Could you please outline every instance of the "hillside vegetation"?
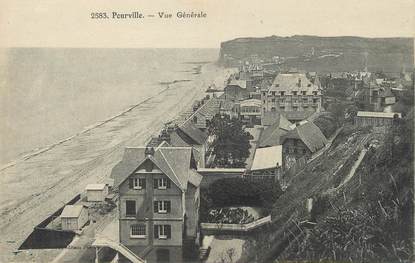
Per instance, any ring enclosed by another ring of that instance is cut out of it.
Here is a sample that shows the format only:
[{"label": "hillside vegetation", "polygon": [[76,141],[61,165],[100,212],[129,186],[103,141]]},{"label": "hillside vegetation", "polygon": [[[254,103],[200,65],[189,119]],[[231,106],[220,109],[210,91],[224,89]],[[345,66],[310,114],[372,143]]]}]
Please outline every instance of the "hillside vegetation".
[{"label": "hillside vegetation", "polygon": [[[270,58],[274,56],[278,56],[288,58],[284,64],[287,68],[291,67],[295,67],[310,71],[315,71],[319,72],[328,71],[340,71],[363,70],[367,59],[368,71],[375,71],[380,70],[387,71],[400,72],[404,66],[407,69],[413,68],[413,39],[409,38],[372,38],[350,37],[329,37],[307,36],[297,36],[287,37],[272,36],[260,38],[239,38],[221,43],[220,57],[219,62],[226,65],[232,63],[231,59],[240,60],[248,58],[252,55],[256,55],[260,58]],[[310,54],[314,49],[314,55]]]},{"label": "hillside vegetation", "polygon": [[[315,262],[321,260],[347,262],[409,262],[412,258],[412,238],[413,156],[412,121],[409,117],[396,128],[385,134],[377,133],[369,129],[356,128],[347,123],[327,152],[311,162],[300,172],[290,179],[290,185],[282,196],[275,203],[272,209],[273,224],[256,235],[255,240],[248,242],[245,248],[247,252],[241,262],[255,261],[260,262],[286,262]],[[351,178],[348,177],[352,165],[362,151],[367,151],[361,163]],[[311,212],[307,211],[306,204],[309,197],[314,200]]]}]

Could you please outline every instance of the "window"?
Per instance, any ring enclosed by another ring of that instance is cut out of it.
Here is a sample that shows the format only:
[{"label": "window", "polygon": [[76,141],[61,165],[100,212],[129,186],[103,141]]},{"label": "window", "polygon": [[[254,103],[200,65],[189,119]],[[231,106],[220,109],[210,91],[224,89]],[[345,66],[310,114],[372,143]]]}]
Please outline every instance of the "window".
[{"label": "window", "polygon": [[146,225],[144,224],[134,224],[136,225],[131,225],[130,232],[130,237],[135,238],[145,238],[146,236]]},{"label": "window", "polygon": [[275,96],[275,91],[270,92],[272,93],[272,96]]},{"label": "window", "polygon": [[285,92],[283,91],[281,91],[280,94],[282,96],[284,96]]},{"label": "window", "polygon": [[275,102],[275,99],[273,97],[272,102]]},{"label": "window", "polygon": [[284,103],[284,99],[280,99],[280,103]]},{"label": "window", "polygon": [[313,95],[317,95],[317,91],[313,91]]},{"label": "window", "polygon": [[319,99],[313,99],[313,103],[318,103],[319,101]]},{"label": "window", "polygon": [[154,189],[165,189],[170,188],[170,180],[166,178],[157,178],[159,179],[154,179]]},{"label": "window", "polygon": [[293,91],[293,95],[296,96],[297,96],[297,91]]},{"label": "window", "polygon": [[130,189],[133,189],[138,190],[147,188],[146,187],[146,179],[144,178],[132,178],[131,183],[132,181],[132,187],[130,184]]},{"label": "window", "polygon": [[276,110],[275,106],[274,108],[273,106],[271,109],[272,112],[275,112]]},{"label": "window", "polygon": [[302,95],[306,95],[306,91],[301,91]]},{"label": "window", "polygon": [[280,85],[279,84],[275,84],[275,87],[279,87]]},{"label": "window", "polygon": [[133,200],[126,200],[125,205],[126,203],[126,216],[128,217],[132,217],[130,216],[135,217],[136,215],[136,202]]},{"label": "window", "polygon": [[157,213],[170,213],[171,211],[171,202],[169,201],[154,201],[154,212]]},{"label": "window", "polygon": [[170,239],[171,237],[171,226],[169,225],[154,225],[154,237],[158,239]]}]

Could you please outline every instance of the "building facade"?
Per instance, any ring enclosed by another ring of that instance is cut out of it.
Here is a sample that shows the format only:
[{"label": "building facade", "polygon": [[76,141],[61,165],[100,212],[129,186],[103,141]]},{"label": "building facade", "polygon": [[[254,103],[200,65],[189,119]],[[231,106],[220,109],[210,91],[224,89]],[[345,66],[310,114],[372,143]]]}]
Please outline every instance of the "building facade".
[{"label": "building facade", "polygon": [[322,105],[322,94],[319,86],[311,82],[307,77],[305,73],[282,73],[277,75],[271,86],[268,90],[262,90],[261,97],[263,108],[263,112],[274,111],[286,112],[295,111],[308,111],[317,112],[321,111]]},{"label": "building facade", "polygon": [[[119,237],[120,243],[126,246],[133,252],[150,261],[160,261],[175,262],[183,256],[183,246],[187,245],[196,246],[198,241],[199,231],[198,225],[199,219],[199,188],[201,177],[196,171],[196,163],[193,157],[191,147],[169,147],[163,144],[156,148],[127,148],[122,161],[114,168],[112,173],[119,192]],[[143,255],[143,251],[151,251]]]}]

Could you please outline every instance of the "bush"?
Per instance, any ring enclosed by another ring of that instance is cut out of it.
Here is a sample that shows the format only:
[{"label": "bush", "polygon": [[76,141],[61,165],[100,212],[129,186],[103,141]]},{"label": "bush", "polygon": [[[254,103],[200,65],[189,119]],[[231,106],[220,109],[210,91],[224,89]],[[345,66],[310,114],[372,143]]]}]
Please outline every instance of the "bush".
[{"label": "bush", "polygon": [[263,181],[251,181],[247,179],[239,178],[224,178],[216,181],[208,187],[208,197],[211,199],[214,206],[219,207],[240,205],[249,206],[261,206],[267,208],[271,208],[273,204],[279,197],[283,193],[278,183],[273,184]]}]

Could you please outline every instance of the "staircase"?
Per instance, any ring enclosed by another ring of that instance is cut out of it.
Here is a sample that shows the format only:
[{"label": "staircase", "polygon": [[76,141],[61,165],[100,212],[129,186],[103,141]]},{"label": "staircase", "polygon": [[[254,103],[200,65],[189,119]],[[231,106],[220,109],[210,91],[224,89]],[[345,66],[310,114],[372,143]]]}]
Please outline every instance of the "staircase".
[{"label": "staircase", "polygon": [[92,246],[97,247],[108,247],[116,251],[133,263],[145,263],[146,261],[137,256],[137,255],[125,246],[120,243],[114,241],[103,237],[99,237],[93,242]]}]

